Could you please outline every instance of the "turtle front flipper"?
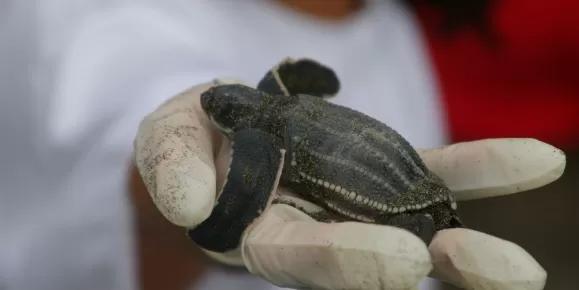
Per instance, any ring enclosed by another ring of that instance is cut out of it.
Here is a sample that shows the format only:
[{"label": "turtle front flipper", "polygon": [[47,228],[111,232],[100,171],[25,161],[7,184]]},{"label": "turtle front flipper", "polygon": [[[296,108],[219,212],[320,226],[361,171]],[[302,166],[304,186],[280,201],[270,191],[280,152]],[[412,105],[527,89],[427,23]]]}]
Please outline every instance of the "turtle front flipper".
[{"label": "turtle front flipper", "polygon": [[233,134],[232,139],[232,151],[231,162],[222,191],[217,198],[216,205],[209,217],[195,228],[187,231],[188,237],[204,249],[216,252],[226,252],[237,248],[244,231],[265,209],[272,201],[273,194],[278,184],[283,166],[285,153],[279,140],[270,134],[256,129],[247,129]]},{"label": "turtle front flipper", "polygon": [[340,82],[335,72],[330,68],[320,63],[310,59],[304,58],[296,60],[287,58],[270,70],[266,74],[257,85],[257,89],[261,90],[272,95],[277,95],[294,96],[300,94],[304,94],[326,98],[334,97],[340,89]]},{"label": "turtle front flipper", "polygon": [[395,216],[389,219],[385,224],[405,229],[409,231],[414,234],[420,238],[428,245],[430,244],[436,232],[436,228],[435,223],[433,219],[430,215],[426,214],[413,214],[411,215],[401,215]]}]

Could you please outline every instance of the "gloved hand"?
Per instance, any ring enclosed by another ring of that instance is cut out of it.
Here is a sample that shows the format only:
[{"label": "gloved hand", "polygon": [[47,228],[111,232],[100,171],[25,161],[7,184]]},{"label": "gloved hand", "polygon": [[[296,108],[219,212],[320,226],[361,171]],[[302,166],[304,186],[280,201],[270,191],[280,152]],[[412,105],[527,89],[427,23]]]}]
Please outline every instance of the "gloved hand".
[{"label": "gloved hand", "polygon": [[[428,275],[467,289],[543,289],[547,275],[543,268],[519,246],[486,234],[466,229],[451,229],[438,232],[429,247],[413,234],[399,228],[354,222],[332,223],[320,223],[295,207],[285,204],[273,204],[245,231],[239,249],[225,254],[208,252],[208,254],[222,262],[242,266],[278,286],[297,288],[330,289],[416,289],[418,283]],[[229,163],[231,146],[202,111],[199,100],[200,94],[217,83],[205,83],[194,87],[166,102],[144,119],[139,129],[135,144],[135,161],[152,199],[162,214],[174,224],[188,228],[195,227],[209,216],[215,204],[216,195],[224,181]],[[542,186],[560,178],[565,166],[565,156],[559,149],[533,139],[491,139],[457,144],[442,148],[418,150],[427,166],[444,180],[459,201],[511,194]],[[324,211],[315,205],[300,199],[282,188],[277,190],[284,200],[312,211]],[[240,80],[230,79],[219,83],[245,83]]]}]

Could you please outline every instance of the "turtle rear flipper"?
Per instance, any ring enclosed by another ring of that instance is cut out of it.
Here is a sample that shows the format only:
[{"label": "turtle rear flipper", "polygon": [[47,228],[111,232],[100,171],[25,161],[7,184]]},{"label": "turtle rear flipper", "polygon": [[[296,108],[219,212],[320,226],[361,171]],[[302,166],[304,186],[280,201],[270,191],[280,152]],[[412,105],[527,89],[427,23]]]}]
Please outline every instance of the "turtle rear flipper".
[{"label": "turtle rear flipper", "polygon": [[195,228],[187,231],[188,237],[204,249],[216,252],[226,252],[237,248],[244,231],[265,209],[271,202],[271,198],[278,184],[283,166],[284,153],[279,140],[268,133],[255,129],[247,129],[235,133],[232,137],[232,153],[231,162],[221,194],[217,198],[216,205],[209,217]]},{"label": "turtle rear flipper", "polygon": [[395,216],[389,219],[385,224],[405,229],[416,235],[428,245],[429,245],[433,238],[436,232],[436,228],[435,223],[433,219],[430,215],[426,214],[420,214],[416,214],[408,215],[401,215]]},{"label": "turtle rear flipper", "polygon": [[332,97],[336,95],[340,89],[340,82],[335,72],[330,68],[320,63],[310,59],[304,58],[296,60],[287,58],[269,71],[266,74],[257,85],[257,89],[261,90],[272,95],[277,95],[294,96],[300,94],[304,94],[326,98]]}]

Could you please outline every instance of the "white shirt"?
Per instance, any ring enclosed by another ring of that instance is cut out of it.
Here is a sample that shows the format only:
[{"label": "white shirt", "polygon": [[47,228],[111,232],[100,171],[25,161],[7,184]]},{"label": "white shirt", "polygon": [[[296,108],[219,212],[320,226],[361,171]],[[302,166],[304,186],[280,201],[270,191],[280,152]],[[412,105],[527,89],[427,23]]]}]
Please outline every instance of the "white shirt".
[{"label": "white shirt", "polygon": [[[135,289],[130,209],[127,199],[127,173],[132,155],[132,144],[139,121],[168,98],[196,84],[221,76],[234,76],[256,83],[270,67],[285,57],[312,57],[334,68],[342,81],[342,90],[334,102],[360,110],[389,124],[416,146],[437,146],[446,143],[446,135],[439,107],[436,88],[421,37],[410,14],[393,1],[371,1],[370,9],[341,24],[331,24],[300,15],[266,0],[166,0],[162,1],[144,0],[62,0],[4,1],[0,5],[0,132],[2,136],[0,149],[0,290]],[[217,289],[201,285],[199,289]]]}]

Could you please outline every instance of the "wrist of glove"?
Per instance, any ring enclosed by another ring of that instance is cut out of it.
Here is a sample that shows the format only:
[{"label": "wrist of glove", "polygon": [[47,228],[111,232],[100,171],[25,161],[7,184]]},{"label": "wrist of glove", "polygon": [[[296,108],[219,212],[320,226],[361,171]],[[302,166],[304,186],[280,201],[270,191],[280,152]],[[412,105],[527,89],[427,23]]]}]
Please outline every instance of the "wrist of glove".
[{"label": "wrist of glove", "polygon": [[[354,222],[319,222],[311,217],[312,213],[330,215],[321,208],[298,197],[284,188],[278,188],[278,197],[244,233],[238,249],[225,254],[206,251],[210,256],[224,263],[246,267],[251,272],[279,286],[297,288],[330,289],[412,289],[428,275],[466,289],[543,289],[547,275],[543,268],[522,248],[510,242],[469,229],[451,229],[438,232],[429,246],[410,232],[394,227]],[[224,182],[230,160],[231,147],[204,114],[199,103],[199,95],[216,83],[206,83],[194,87],[168,101],[144,119],[141,124],[135,144],[135,162],[156,206],[167,219],[176,225],[192,228],[207,219],[215,205],[216,195]],[[428,168],[443,179],[459,201],[513,194],[545,185],[559,178],[565,168],[565,156],[560,150],[534,139],[490,139],[456,144],[440,148],[417,150]],[[219,83],[245,83],[236,79],[227,79]]]}]

